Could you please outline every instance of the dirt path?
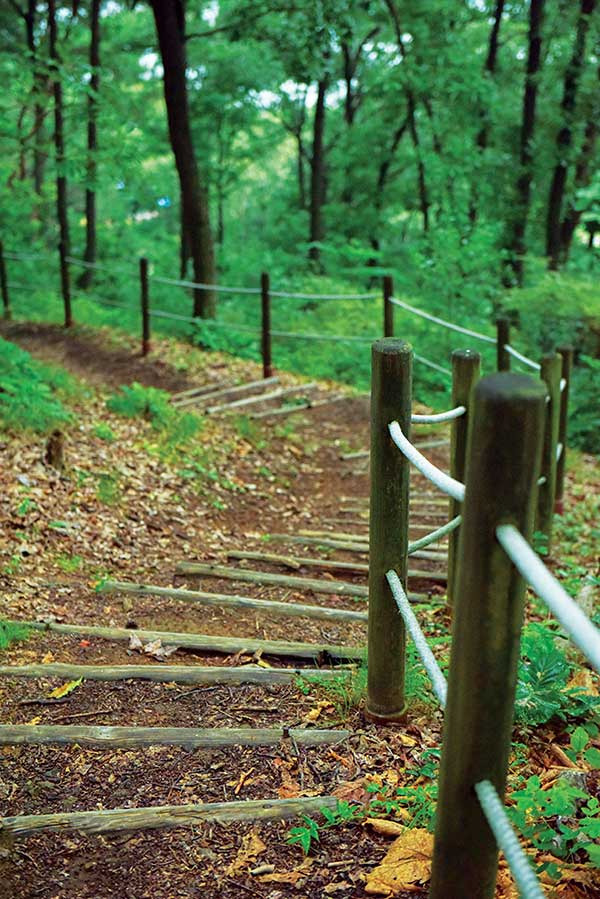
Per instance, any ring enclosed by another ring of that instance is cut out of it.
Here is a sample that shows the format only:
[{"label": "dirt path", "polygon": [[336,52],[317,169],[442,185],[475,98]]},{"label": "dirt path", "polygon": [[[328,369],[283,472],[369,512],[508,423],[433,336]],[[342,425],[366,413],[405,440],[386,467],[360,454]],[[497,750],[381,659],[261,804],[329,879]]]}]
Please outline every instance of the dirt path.
[{"label": "dirt path", "polygon": [[[285,587],[176,575],[177,563],[192,560],[290,574],[290,569],[274,563],[228,559],[229,550],[252,551],[366,562],[366,555],[280,541],[272,535],[297,535],[301,529],[366,536],[367,525],[359,504],[369,494],[365,460],[340,458],[368,447],[368,406],[365,398],[353,398],[277,419],[209,418],[198,437],[200,457],[163,451],[149,423],[120,418],[106,410],[106,396],[121,384],[136,381],[172,391],[260,377],[258,366],[160,342],[149,359],[133,357],[134,341],[81,331],[67,339],[60,328],[14,325],[2,332],[41,359],[62,364],[93,388],[78,404],[67,442],[67,470],[60,476],[42,463],[43,440],[4,437],[1,505],[3,617],[174,632],[239,637],[239,650],[228,654],[178,649],[167,664],[238,667],[249,663],[277,667],[329,664],[330,658],[289,659],[254,651],[256,639],[364,647],[365,624],[287,617],[120,592],[97,592],[97,583],[107,578],[347,609],[367,608],[364,600]],[[58,703],[47,703],[50,690],[65,682],[59,678],[0,678],[1,724],[204,727],[342,727],[352,735],[338,746],[302,747],[287,738],[273,746],[191,750],[170,746],[130,749],[96,749],[79,746],[7,746],[0,748],[0,809],[2,816],[94,809],[337,795],[346,800],[365,800],[369,783],[386,795],[412,771],[426,783],[424,758],[439,746],[441,717],[416,688],[405,728],[376,728],[365,720],[346,683],[193,686],[132,681],[85,681]],[[216,897],[363,897],[366,876],[384,856],[390,840],[368,827],[326,829],[308,857],[285,841],[290,825],[276,822],[85,836],[72,832],[31,837],[12,846],[0,832],[0,896],[45,899]],[[88,636],[41,632],[1,653],[0,663],[153,664],[157,659],[127,644]],[[420,574],[408,586],[434,599],[422,612],[427,632],[435,636],[448,630],[448,614],[435,600],[445,587],[426,575],[446,567],[433,560],[418,560]],[[364,574],[321,572],[301,567],[292,574],[366,585]],[[424,505],[412,521],[430,530],[439,525],[440,507]],[[439,446],[427,454],[446,467],[447,449]],[[421,883],[398,893],[401,899],[424,891]],[[109,427],[114,439],[104,440],[99,424]],[[414,490],[427,489],[416,476]]]}]

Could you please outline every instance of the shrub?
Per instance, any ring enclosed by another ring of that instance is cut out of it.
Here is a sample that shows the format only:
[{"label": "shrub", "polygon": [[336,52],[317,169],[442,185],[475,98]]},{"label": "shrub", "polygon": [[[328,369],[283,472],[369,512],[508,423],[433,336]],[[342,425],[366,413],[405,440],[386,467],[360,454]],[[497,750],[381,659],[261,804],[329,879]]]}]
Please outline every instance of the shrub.
[{"label": "shrub", "polygon": [[0,426],[5,429],[22,429],[45,433],[67,423],[72,419],[72,415],[63,405],[62,398],[75,395],[77,389],[74,380],[64,371],[37,362],[25,351],[14,344],[0,338]]}]

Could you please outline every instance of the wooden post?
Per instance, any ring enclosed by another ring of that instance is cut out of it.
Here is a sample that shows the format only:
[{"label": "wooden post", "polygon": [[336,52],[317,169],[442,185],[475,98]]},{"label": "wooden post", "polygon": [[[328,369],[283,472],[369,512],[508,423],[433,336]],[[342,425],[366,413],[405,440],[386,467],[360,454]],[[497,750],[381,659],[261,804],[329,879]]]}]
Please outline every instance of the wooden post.
[{"label": "wooden post", "polygon": [[270,281],[268,273],[264,272],[261,275],[261,291],[262,333],[261,346],[263,365],[263,377],[266,379],[272,377],[271,334],[270,295]]},{"label": "wooden post", "polygon": [[73,325],[70,288],[70,276],[65,245],[61,240],[59,247],[61,284],[61,289],[64,307],[64,327],[69,328]]},{"label": "wooden post", "polygon": [[384,276],[383,283],[384,317],[384,337],[393,337],[394,331],[394,309],[390,299],[393,295],[393,281],[391,276]]},{"label": "wooden post", "polygon": [[11,319],[11,312],[6,269],[4,255],[3,243],[0,240],[0,288],[2,296],[3,310],[3,315],[4,319],[9,320]]},{"label": "wooden post", "polygon": [[140,284],[141,315],[142,323],[142,347],[141,352],[142,356],[146,356],[150,351],[150,337],[151,331],[150,326],[149,303],[148,259],[144,257],[139,259]]},{"label": "wooden post", "polygon": [[[451,437],[450,474],[459,481],[464,483],[465,477],[468,423],[470,418],[469,411],[472,391],[480,376],[481,357],[479,353],[466,349],[452,352],[452,394],[451,409],[463,404],[467,409],[467,413],[452,422]],[[460,528],[449,534],[448,562],[447,600],[450,605],[454,600],[456,586],[455,582],[457,569],[458,549],[460,534]],[[449,519],[452,519],[461,513],[461,503],[451,497],[449,504]]]},{"label": "wooden post", "polygon": [[556,483],[555,510],[558,514],[563,514],[563,501],[567,444],[568,410],[569,393],[574,351],[572,346],[560,346],[558,351],[562,358],[562,365],[561,378],[564,382],[564,387],[561,391],[558,441],[562,446],[562,451],[557,461]]},{"label": "wooden post", "polygon": [[557,451],[560,416],[560,384],[562,364],[561,356],[557,353],[544,356],[541,361],[540,376],[545,385],[549,399],[546,403],[546,415],[540,475],[546,480],[539,484],[536,523],[536,528],[547,537],[546,551],[551,551],[552,528],[556,490]]},{"label": "wooden post", "polygon": [[467,457],[466,490],[459,555],[459,565],[439,789],[430,899],[493,899],[498,861],[497,845],[472,787],[484,778],[490,780],[503,798],[510,746],[525,589],[525,584],[494,535],[499,523],[513,522],[528,540],[531,536],[543,429],[545,388],[539,381],[518,374],[494,374],[480,380],[474,391]]},{"label": "wooden post", "polygon": [[497,371],[510,371],[510,354],[505,350],[505,345],[510,343],[510,322],[508,318],[504,317],[500,317],[496,320],[497,334]]},{"label": "wooden post", "polygon": [[368,717],[377,722],[395,721],[403,718],[405,711],[404,681],[405,677],[405,627],[394,601],[384,574],[394,568],[406,589],[407,566],[409,483],[409,463],[392,441],[388,428],[390,422],[397,420],[406,436],[410,434],[412,381],[412,349],[406,342],[392,338],[383,338],[372,344],[370,536],[369,542],[368,689],[366,711]]}]

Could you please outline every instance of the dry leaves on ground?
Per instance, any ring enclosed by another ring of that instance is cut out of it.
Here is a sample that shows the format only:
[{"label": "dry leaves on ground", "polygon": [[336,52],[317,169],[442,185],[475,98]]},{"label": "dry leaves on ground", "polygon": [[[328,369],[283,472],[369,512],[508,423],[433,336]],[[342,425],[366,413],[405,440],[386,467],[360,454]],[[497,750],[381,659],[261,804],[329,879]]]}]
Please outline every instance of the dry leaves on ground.
[{"label": "dry leaves on ground", "polygon": [[394,896],[403,890],[420,888],[430,879],[433,844],[433,835],[423,828],[407,829],[394,841],[380,865],[373,869],[367,877],[365,892],[371,895]]}]

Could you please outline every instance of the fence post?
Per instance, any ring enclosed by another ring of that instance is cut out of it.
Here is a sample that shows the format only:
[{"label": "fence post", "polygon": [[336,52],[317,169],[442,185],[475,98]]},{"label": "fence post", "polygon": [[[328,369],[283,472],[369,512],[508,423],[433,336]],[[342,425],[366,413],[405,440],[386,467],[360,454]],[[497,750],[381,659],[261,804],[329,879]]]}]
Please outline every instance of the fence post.
[{"label": "fence post", "polygon": [[497,371],[510,371],[510,354],[505,350],[505,345],[510,343],[510,320],[506,317],[500,317],[496,319],[497,337]]},{"label": "fence post", "polygon": [[11,319],[11,310],[9,297],[7,276],[4,255],[3,243],[0,240],[0,287],[2,296],[3,308],[3,315],[4,319],[9,320]]},{"label": "fence post", "polygon": [[261,347],[263,366],[263,378],[270,378],[272,374],[271,335],[270,294],[270,279],[268,273],[264,272],[261,275],[261,338]]},{"label": "fence post", "polygon": [[383,281],[384,320],[384,337],[393,337],[394,331],[394,308],[390,300],[393,295],[393,277],[385,275]]},{"label": "fence post", "polygon": [[150,351],[150,338],[151,334],[149,308],[149,298],[148,259],[142,256],[139,260],[140,286],[141,314],[142,328],[142,348],[141,352],[142,356],[146,356]]},{"label": "fence post", "polygon": [[[479,353],[466,349],[452,352],[452,394],[451,409],[463,404],[467,409],[467,413],[452,422],[451,431],[450,474],[457,480],[463,483],[465,476],[468,424],[470,419],[469,411],[472,391],[480,376],[481,357]],[[457,569],[458,548],[460,533],[460,528],[451,532],[449,536],[448,556],[447,600],[450,605],[454,600],[456,586],[455,582]],[[449,519],[452,519],[461,513],[461,504],[452,497],[449,502]]]},{"label": "fence post", "polygon": [[70,283],[70,279],[69,266],[67,260],[67,254],[65,244],[61,241],[59,246],[61,286],[64,308],[64,328],[70,328],[73,324],[71,304]]},{"label": "fence post", "polygon": [[366,714],[370,719],[379,722],[401,720],[405,712],[405,628],[385,577],[387,570],[394,569],[406,589],[408,532],[409,463],[392,441],[388,428],[390,421],[397,420],[405,434],[410,434],[412,382],[412,350],[408,343],[395,338],[383,338],[372,344],[371,431],[370,464],[371,468],[369,561],[368,674]]},{"label": "fence post", "polygon": [[557,451],[560,415],[560,383],[562,363],[560,355],[552,353],[543,357],[541,361],[540,376],[545,385],[549,399],[546,403],[546,415],[540,474],[545,480],[539,485],[536,524],[536,528],[548,538],[546,547],[549,553],[551,549],[552,528],[556,490]]},{"label": "fence post", "polygon": [[560,407],[558,441],[562,446],[562,451],[558,459],[556,477],[555,511],[562,515],[563,509],[564,481],[565,477],[568,421],[568,402],[574,351],[572,346],[560,346],[557,351],[562,356],[561,377],[565,383],[560,395]]},{"label": "fence post", "polygon": [[539,381],[523,375],[501,373],[482,378],[474,389],[467,457],[466,486],[459,556],[459,565],[439,789],[430,899],[493,899],[498,861],[498,848],[472,787],[485,778],[493,783],[501,798],[504,794],[513,720],[516,678],[524,602],[525,584],[494,536],[497,524],[511,521],[529,540],[531,535],[542,438],[545,388]]}]

